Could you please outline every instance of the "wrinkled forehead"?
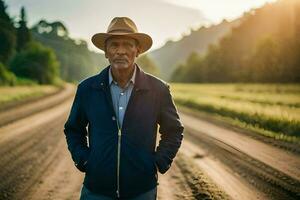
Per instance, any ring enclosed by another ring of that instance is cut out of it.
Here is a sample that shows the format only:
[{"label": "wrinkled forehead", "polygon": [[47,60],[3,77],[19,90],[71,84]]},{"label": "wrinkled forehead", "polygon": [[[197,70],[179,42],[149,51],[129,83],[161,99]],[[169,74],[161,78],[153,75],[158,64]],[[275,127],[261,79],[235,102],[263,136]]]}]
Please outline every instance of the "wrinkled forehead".
[{"label": "wrinkled forehead", "polygon": [[109,37],[108,39],[106,39],[105,43],[107,44],[109,42],[131,42],[136,44],[137,46],[138,42],[136,39],[135,39],[131,37],[125,36],[113,36]]}]

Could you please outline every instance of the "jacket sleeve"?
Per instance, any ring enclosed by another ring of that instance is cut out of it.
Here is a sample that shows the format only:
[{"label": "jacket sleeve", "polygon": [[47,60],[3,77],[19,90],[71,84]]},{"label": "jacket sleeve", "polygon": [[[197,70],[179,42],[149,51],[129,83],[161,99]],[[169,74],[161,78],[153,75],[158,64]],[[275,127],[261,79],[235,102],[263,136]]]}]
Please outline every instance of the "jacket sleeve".
[{"label": "jacket sleeve", "polygon": [[169,85],[165,84],[167,85],[162,89],[161,100],[158,123],[160,125],[159,132],[161,136],[158,147],[157,146],[155,158],[156,160],[156,164],[160,173],[164,174],[170,167],[172,162],[178,151],[182,141],[183,137],[183,133],[184,127],[180,121],[180,119],[170,92]]},{"label": "jacket sleeve", "polygon": [[73,103],[71,109],[70,114],[64,126],[64,132],[65,134],[68,147],[75,165],[80,171],[85,172],[85,164],[88,158],[89,154],[89,148],[87,144],[87,132],[86,127],[88,123],[83,107],[82,96],[82,90],[79,85],[77,89]]}]

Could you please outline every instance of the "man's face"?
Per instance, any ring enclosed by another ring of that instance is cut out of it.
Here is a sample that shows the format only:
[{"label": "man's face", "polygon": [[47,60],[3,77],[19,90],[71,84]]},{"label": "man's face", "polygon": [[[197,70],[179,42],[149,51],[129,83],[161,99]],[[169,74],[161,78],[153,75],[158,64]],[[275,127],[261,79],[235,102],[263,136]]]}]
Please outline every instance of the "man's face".
[{"label": "man's face", "polygon": [[111,65],[111,66],[117,69],[127,69],[133,67],[134,65],[135,58],[139,55],[139,47],[137,46],[137,42],[132,38],[131,38],[124,36],[113,36],[106,41],[106,47],[105,56],[109,61]]}]

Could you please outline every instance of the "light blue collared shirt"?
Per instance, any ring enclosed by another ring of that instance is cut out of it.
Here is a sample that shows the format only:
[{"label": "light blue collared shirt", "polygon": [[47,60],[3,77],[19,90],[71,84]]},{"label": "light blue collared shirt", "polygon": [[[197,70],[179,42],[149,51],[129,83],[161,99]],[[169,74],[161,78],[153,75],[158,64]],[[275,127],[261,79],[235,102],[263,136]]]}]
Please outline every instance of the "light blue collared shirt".
[{"label": "light blue collared shirt", "polygon": [[110,90],[112,97],[113,106],[115,111],[117,120],[118,120],[119,126],[121,128],[123,124],[123,121],[126,109],[132,92],[134,86],[135,80],[136,71],[136,67],[134,64],[134,70],[133,74],[131,78],[126,85],[124,89],[120,87],[119,86],[118,84],[113,78],[111,70],[111,66],[110,65],[109,72],[109,82]]}]

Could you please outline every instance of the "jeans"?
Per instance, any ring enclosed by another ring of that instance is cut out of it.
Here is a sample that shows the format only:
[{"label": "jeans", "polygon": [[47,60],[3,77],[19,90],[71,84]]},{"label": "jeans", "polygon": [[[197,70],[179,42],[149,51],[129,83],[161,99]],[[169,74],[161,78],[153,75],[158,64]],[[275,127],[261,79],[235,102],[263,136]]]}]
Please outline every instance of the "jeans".
[{"label": "jeans", "polygon": [[[95,194],[90,191],[83,185],[81,191],[81,193],[80,200],[115,200],[110,197],[105,196],[97,194]],[[136,197],[129,199],[132,200],[156,200],[157,196],[157,187],[155,187],[155,188]]]}]

